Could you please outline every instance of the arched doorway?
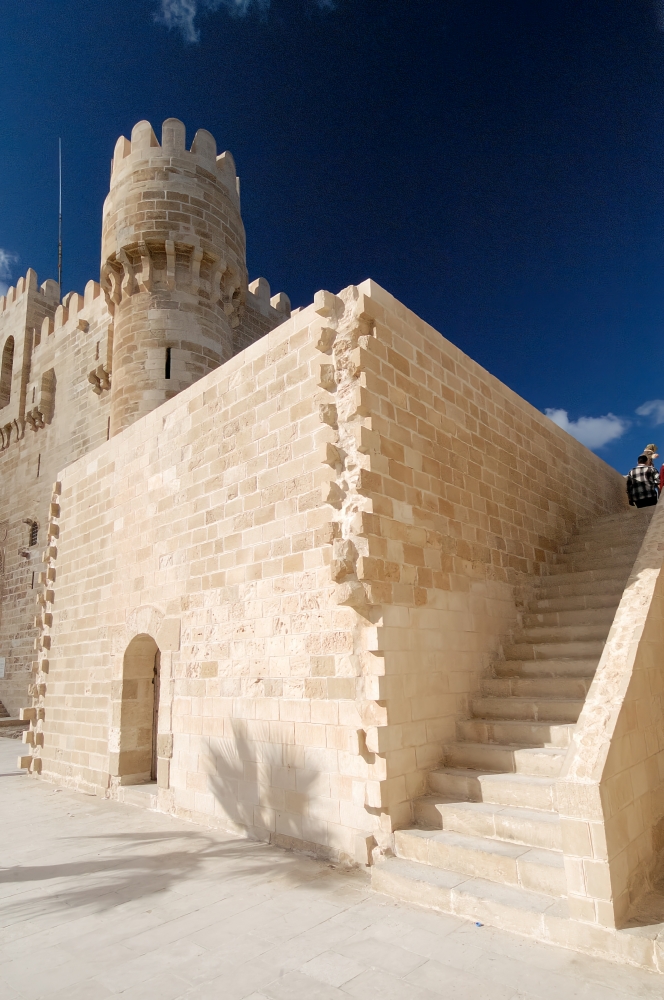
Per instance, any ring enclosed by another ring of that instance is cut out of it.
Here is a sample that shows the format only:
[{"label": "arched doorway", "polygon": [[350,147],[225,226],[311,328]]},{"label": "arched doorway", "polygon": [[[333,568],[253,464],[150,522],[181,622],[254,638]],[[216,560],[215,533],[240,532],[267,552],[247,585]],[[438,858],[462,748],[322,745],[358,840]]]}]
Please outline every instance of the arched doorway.
[{"label": "arched doorway", "polygon": [[160,666],[160,653],[156,642],[148,634],[140,634],[130,642],[124,654],[121,710],[120,721],[120,738],[118,774],[123,784],[132,784],[156,780]]}]

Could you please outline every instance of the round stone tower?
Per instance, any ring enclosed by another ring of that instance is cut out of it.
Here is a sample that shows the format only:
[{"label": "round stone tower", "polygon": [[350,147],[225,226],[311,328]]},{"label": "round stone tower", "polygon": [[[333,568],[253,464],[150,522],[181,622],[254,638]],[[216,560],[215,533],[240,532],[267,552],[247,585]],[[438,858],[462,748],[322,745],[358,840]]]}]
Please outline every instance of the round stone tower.
[{"label": "round stone tower", "polygon": [[230,358],[232,354],[233,328],[238,325],[247,287],[245,241],[234,161],[228,151],[217,157],[215,140],[209,132],[199,129],[189,151],[185,145],[185,127],[178,119],[169,119],[163,123],[161,146],[149,122],[141,121],[132,129],[131,142],[121,136],[116,145],[112,165],[110,192],[104,204],[103,220],[101,282],[113,319],[110,435],[116,434]]}]

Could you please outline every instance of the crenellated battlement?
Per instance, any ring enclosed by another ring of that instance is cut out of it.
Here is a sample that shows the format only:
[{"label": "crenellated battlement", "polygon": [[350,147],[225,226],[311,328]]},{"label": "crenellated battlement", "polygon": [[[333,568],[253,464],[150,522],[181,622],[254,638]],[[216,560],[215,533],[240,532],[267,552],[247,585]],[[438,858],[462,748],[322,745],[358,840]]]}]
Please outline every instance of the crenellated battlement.
[{"label": "crenellated battlement", "polygon": [[[230,358],[234,350],[234,332],[241,327],[247,295],[245,232],[241,216],[235,163],[229,151],[217,156],[216,140],[207,130],[199,129],[187,150],[185,125],[173,117],[163,123],[160,143],[150,122],[142,121],[133,127],[130,140],[122,135],[115,145],[109,194],[104,202],[101,285],[114,324],[114,356],[111,392],[111,435],[119,431]],[[278,323],[269,315],[269,327]],[[101,391],[104,386],[101,376],[97,388]]]},{"label": "crenellated battlement", "polygon": [[[214,136],[202,128],[188,142],[184,123],[167,118],[157,135],[149,122],[140,122],[115,144],[109,190],[103,208],[100,279],[71,291],[50,279],[41,284],[32,268],[0,298],[0,582],[3,598],[0,619],[0,656],[6,659],[5,676],[0,675],[0,698],[15,715],[24,703],[33,659],[39,668],[30,688],[36,698],[43,694],[49,659],[40,652],[49,648],[58,529],[50,486],[63,468],[97,450],[116,434],[121,436],[138,421],[283,323],[290,314],[290,302],[284,294],[273,295],[264,277],[249,284],[246,263],[246,237],[240,209],[239,181],[231,152],[218,152]],[[28,710],[36,721],[26,738],[32,749],[42,746],[41,704]],[[41,575],[49,585],[39,596],[37,618],[33,601]],[[41,631],[35,659],[32,641]]]},{"label": "crenellated battlement", "polygon": [[218,155],[215,136],[199,128],[189,146],[184,123],[172,117],[163,122],[160,140],[148,120],[136,123],[129,139],[122,135],[116,142],[111,165],[110,193],[104,201],[100,282],[89,281],[83,294],[73,290],[61,296],[58,284],[50,278],[40,286],[32,268],[0,300],[0,349],[3,366],[0,377],[0,451],[25,438],[26,429],[41,430],[54,420],[64,393],[75,399],[97,396],[100,404],[110,401],[111,422],[106,432],[112,435],[205,375],[290,316],[290,300],[283,292],[273,296],[264,277],[248,283],[244,228],[240,212],[239,181],[233,156],[228,150]]},{"label": "crenellated battlement", "polygon": [[151,123],[145,120],[136,124],[132,130],[131,139],[122,136],[117,140],[111,164],[111,189],[121,181],[125,172],[134,170],[137,164],[146,161],[153,163],[173,158],[189,161],[192,168],[199,167],[215,173],[239,209],[240,185],[233,156],[228,150],[218,155],[215,137],[208,131],[202,128],[197,131],[188,151],[186,145],[186,128],[183,122],[173,117],[164,121],[162,128],[162,142],[158,141]]},{"label": "crenellated battlement", "polygon": [[290,317],[290,300],[283,292],[273,296],[264,277],[248,283],[244,226],[240,213],[239,183],[234,158],[228,150],[218,155],[215,136],[200,128],[188,146],[185,124],[176,118],[164,120],[159,140],[149,120],[136,123],[129,139],[122,135],[114,145],[109,192],[104,202],[100,282],[90,281],[82,294],[73,290],[61,296],[59,285],[52,278],[39,285],[36,272],[30,268],[0,300],[0,451],[25,439],[27,430],[39,431],[52,424],[67,398],[75,401],[81,415],[88,405],[105,410],[105,435],[117,433],[224,362]]},{"label": "crenellated battlement", "polygon": [[[29,271],[27,277],[17,282],[10,308],[22,301],[26,307],[24,313],[4,311],[10,326],[0,330],[0,351],[11,357],[11,377],[7,380],[5,401],[0,400],[0,451],[23,439],[27,430],[40,431],[54,420],[56,408],[56,387],[60,384],[59,394],[76,392],[76,385],[83,377],[87,380],[89,369],[101,371],[93,389],[102,381],[107,388],[110,383],[110,362],[109,343],[113,343],[110,320],[98,281],[89,281],[83,294],[74,291],[67,293],[59,302],[57,282],[49,281],[38,287],[36,273]],[[15,315],[19,322],[11,322],[10,315]],[[25,292],[34,294],[26,301]]]},{"label": "crenellated battlement", "polygon": [[38,295],[42,297],[45,304],[55,307],[59,299],[59,291],[58,284],[52,279],[48,279],[39,287],[37,273],[30,267],[25,275],[19,278],[15,286],[11,286],[5,295],[0,297],[0,318],[23,300],[23,295]]},{"label": "crenellated battlement", "polygon": [[185,125],[177,119],[167,119],[163,124],[160,144],[150,123],[142,120],[133,128],[130,140],[123,136],[118,139],[112,163],[110,191],[104,205],[101,284],[111,313],[125,298],[141,292],[184,292],[207,300],[212,309],[220,304],[232,328],[238,325],[246,292],[245,234],[240,213],[239,186],[233,156],[227,151],[218,156],[214,136],[201,128],[187,151]]}]

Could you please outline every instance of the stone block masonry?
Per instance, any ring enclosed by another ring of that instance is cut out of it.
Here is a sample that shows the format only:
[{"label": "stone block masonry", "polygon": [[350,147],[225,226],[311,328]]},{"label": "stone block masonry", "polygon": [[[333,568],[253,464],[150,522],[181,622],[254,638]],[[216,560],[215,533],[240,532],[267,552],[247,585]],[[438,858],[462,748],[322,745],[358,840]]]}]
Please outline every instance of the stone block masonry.
[{"label": "stone block masonry", "polygon": [[135,698],[126,652],[137,636],[149,636],[160,655],[159,699],[155,709],[157,806],[176,815],[319,853],[365,861],[390,847],[393,831],[412,819],[412,805],[479,680],[517,620],[516,592],[523,581],[542,570],[557,541],[580,518],[618,508],[623,501],[621,477],[446,341],[371,281],[339,293],[319,292],[312,305],[61,473],[49,672],[43,698],[43,747],[35,745],[35,765],[49,779],[106,795],[120,795],[125,784],[150,777],[122,767],[128,698]]},{"label": "stone block masonry", "polygon": [[659,970],[658,935],[622,937],[619,927],[657,912],[664,823],[661,805],[661,693],[656,654],[661,638],[661,528],[655,516],[633,565],[647,523],[627,513],[623,477],[484,370],[371,280],[338,292],[319,291],[309,306],[296,310],[262,278],[248,282],[238,182],[233,159],[202,129],[187,148],[184,124],[168,118],[159,138],[147,121],[117,142],[104,214],[100,280],[66,296],[30,271],[0,301],[0,658],[0,699],[26,728],[20,764],[48,781],[328,858],[374,865],[374,885],[405,898],[483,918]]},{"label": "stone block masonry", "polygon": [[217,155],[214,137],[201,129],[187,150],[184,124],[172,118],[164,123],[160,143],[148,122],[137,123],[130,141],[122,136],[116,144],[109,195],[104,206],[101,282],[89,281],[83,295],[72,292],[61,298],[57,283],[49,279],[40,286],[33,269],[0,299],[0,656],[5,658],[5,673],[0,679],[0,698],[14,718],[24,703],[34,658],[36,582],[45,568],[41,556],[45,543],[52,484],[59,470],[94,449],[114,433],[156,407],[282,322],[290,313],[290,302],[283,292],[271,297],[269,285],[263,277],[247,284],[244,230],[240,213],[239,183],[231,153]]}]

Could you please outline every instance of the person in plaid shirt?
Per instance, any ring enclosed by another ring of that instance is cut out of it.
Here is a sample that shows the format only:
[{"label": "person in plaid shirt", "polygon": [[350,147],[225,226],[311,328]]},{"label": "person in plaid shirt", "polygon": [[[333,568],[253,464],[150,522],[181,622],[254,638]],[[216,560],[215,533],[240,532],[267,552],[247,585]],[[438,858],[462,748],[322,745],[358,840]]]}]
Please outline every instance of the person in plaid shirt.
[{"label": "person in plaid shirt", "polygon": [[629,472],[626,481],[626,486],[629,504],[640,508],[655,505],[658,499],[659,476],[655,467],[649,464],[647,454],[641,454],[638,459],[638,465]]}]

